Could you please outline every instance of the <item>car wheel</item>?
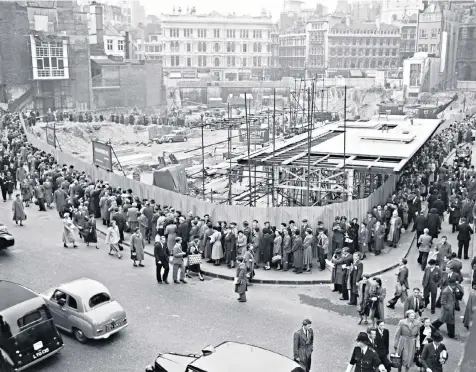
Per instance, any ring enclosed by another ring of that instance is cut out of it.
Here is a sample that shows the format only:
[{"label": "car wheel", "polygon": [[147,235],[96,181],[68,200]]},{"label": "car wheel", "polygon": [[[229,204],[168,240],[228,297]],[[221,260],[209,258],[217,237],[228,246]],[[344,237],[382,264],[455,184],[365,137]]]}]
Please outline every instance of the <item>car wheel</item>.
[{"label": "car wheel", "polygon": [[83,344],[87,342],[87,339],[83,332],[79,329],[75,328],[73,328],[73,332],[74,336],[78,342],[83,343]]},{"label": "car wheel", "polygon": [[173,140],[171,139],[170,138],[168,142],[170,143],[173,143]]},{"label": "car wheel", "polygon": [[188,138],[186,137],[184,137],[183,141],[184,139],[184,142],[187,142]]}]

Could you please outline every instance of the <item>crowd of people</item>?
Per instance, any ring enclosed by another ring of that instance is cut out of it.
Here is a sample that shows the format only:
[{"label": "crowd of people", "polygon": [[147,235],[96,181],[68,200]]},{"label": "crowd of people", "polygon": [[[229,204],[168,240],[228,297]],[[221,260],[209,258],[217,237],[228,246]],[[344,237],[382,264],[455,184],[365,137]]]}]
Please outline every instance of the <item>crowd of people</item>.
[{"label": "crowd of people", "polygon": [[[170,264],[174,283],[184,283],[193,271],[203,280],[200,265],[204,260],[236,270],[235,287],[240,302],[246,302],[246,292],[256,274],[255,269],[293,271],[297,274],[311,272],[314,264],[324,271],[327,259],[331,261],[334,291],[340,293],[342,299],[357,307],[361,323],[369,324],[378,332],[385,319],[384,308],[386,292],[379,277],[370,278],[364,271],[365,261],[370,254],[377,255],[382,253],[386,244],[392,249],[398,248],[402,232],[416,231],[420,265],[423,271],[422,291],[417,287],[409,297],[407,260],[402,258],[394,296],[386,305],[392,309],[399,300],[404,303],[405,318],[398,327],[395,344],[403,366],[408,370],[414,364],[416,351],[421,348],[421,330],[428,344],[437,340],[431,337],[446,322],[449,337],[455,337],[455,313],[462,296],[462,258],[469,259],[468,248],[472,230],[470,226],[476,216],[476,171],[467,159],[458,159],[451,165],[445,164],[445,158],[453,148],[473,143],[472,131],[476,125],[475,119],[469,117],[435,134],[409,163],[399,180],[395,191],[386,203],[373,207],[362,222],[356,218],[336,217],[334,224],[327,229],[321,221],[315,227],[304,218],[299,226],[294,220],[275,226],[255,220],[241,222],[211,221],[209,215],[199,216],[177,210],[172,206],[157,205],[154,200],[142,199],[131,190],[125,190],[101,180],[96,180],[66,164],[58,164],[52,156],[32,147],[26,141],[18,115],[6,114],[1,117],[4,130],[3,146],[0,156],[1,175],[0,184],[4,201],[11,198],[18,185],[21,191],[12,204],[14,220],[21,225],[26,218],[25,208],[34,203],[43,212],[55,208],[64,225],[62,240],[65,248],[77,248],[76,231],[88,246],[91,242],[98,248],[96,218],[107,228],[106,241],[110,254],[123,258],[124,232],[130,232],[131,259],[134,267],[143,267],[145,244],[153,242],[158,282],[167,284]],[[453,252],[445,236],[439,237],[446,216],[458,240],[458,253]],[[442,314],[432,323],[419,317],[427,305],[435,314],[435,308],[442,305]],[[389,361],[380,355],[384,367],[389,370]],[[437,301],[438,288],[441,296]]]}]

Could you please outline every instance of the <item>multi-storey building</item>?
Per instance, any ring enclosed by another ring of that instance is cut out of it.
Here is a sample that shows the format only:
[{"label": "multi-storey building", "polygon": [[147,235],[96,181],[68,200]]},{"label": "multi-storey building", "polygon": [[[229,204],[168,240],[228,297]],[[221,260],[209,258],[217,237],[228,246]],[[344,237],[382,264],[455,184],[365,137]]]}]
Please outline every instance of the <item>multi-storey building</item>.
[{"label": "multi-storey building", "polygon": [[401,35],[400,46],[400,56],[402,60],[413,56],[417,49],[416,45],[417,45],[418,19],[418,15],[414,13],[414,15],[404,18],[400,24],[400,31]]},{"label": "multi-storey building", "polygon": [[279,61],[281,68],[286,70],[288,76],[299,78],[306,78],[307,61],[308,39],[308,35],[305,24],[300,24],[282,31],[279,37]]},{"label": "multi-storey building", "polygon": [[308,46],[307,51],[307,69],[310,76],[322,75],[325,74],[327,66],[327,35],[329,24],[326,18],[318,18],[309,20],[306,26]]},{"label": "multi-storey building", "polygon": [[381,24],[378,20],[374,23],[351,23],[349,18],[346,18],[344,23],[331,24],[328,34],[328,70],[331,75],[334,74],[345,76],[349,74],[349,69],[373,69],[384,70],[397,69],[400,65],[400,58],[399,53],[401,36],[399,27],[387,24]]},{"label": "multi-storey building", "polygon": [[163,62],[164,70],[170,77],[181,78],[184,71],[186,74],[196,71],[199,76],[209,75],[218,80],[245,80],[252,76],[261,77],[267,75],[266,71],[271,64],[271,51],[273,24],[271,16],[264,12],[259,16],[255,17],[250,16],[224,15],[214,12],[207,14],[197,14],[194,7],[189,13],[183,13],[179,8],[176,14],[162,15],[161,20],[163,46]]},{"label": "multi-storey building", "polygon": [[417,52],[425,52],[435,56],[435,57],[439,57],[441,52],[441,32],[443,16],[442,10],[438,4],[431,4],[418,14],[418,23],[417,46]]},{"label": "multi-storey building", "polygon": [[457,45],[456,67],[457,79],[460,80],[476,80],[476,5],[474,8],[464,9],[461,15],[460,22]]},{"label": "multi-storey building", "polygon": [[382,0],[381,5],[380,12],[380,16],[381,22],[389,24],[393,21],[397,20],[401,20],[414,14],[418,14],[418,13],[423,7],[423,0]]}]

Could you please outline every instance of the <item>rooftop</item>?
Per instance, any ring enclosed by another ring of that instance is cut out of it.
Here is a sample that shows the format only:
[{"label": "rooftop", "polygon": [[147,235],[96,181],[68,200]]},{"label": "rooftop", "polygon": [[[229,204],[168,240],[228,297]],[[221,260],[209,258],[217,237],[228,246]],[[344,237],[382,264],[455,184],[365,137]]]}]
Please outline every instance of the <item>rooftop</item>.
[{"label": "rooftop", "polygon": [[66,293],[79,296],[81,298],[89,300],[93,296],[99,293],[105,293],[109,294],[108,289],[102,284],[97,281],[91,279],[85,278],[81,278],[58,286],[58,289]]},{"label": "rooftop", "polygon": [[[325,125],[313,130],[310,149],[310,161],[312,167],[341,169],[344,164],[344,137],[346,137],[345,164],[347,168],[369,172],[386,174],[399,173],[407,163],[437,129],[441,121],[437,119],[413,119],[413,124],[403,116],[389,116],[388,118],[374,117],[369,121],[346,122],[346,132],[344,136],[344,126],[342,122]],[[265,148],[250,155],[250,164],[263,165],[277,165],[295,167],[308,167],[308,134],[304,133],[288,140],[276,147],[274,155],[270,146]],[[247,156],[243,156],[237,159],[239,164],[248,164]],[[381,130],[386,123],[389,132]]]}]

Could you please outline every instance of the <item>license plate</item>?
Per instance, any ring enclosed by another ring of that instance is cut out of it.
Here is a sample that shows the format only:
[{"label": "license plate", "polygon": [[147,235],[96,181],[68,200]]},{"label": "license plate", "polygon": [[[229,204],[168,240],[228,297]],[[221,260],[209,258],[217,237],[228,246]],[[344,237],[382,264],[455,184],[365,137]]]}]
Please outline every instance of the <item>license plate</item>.
[{"label": "license plate", "polygon": [[122,324],[122,322],[113,322],[106,326],[106,331],[110,331],[115,329],[116,328],[120,327]]},{"label": "license plate", "polygon": [[45,349],[37,351],[34,355],[33,353],[33,358],[34,360],[43,356],[47,354],[48,352],[49,354],[49,348],[45,348]]},{"label": "license plate", "polygon": [[34,350],[37,351],[41,349],[42,347],[43,349],[43,345],[42,341],[40,341],[36,343],[33,346]]}]

